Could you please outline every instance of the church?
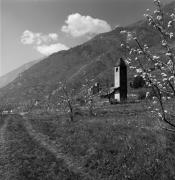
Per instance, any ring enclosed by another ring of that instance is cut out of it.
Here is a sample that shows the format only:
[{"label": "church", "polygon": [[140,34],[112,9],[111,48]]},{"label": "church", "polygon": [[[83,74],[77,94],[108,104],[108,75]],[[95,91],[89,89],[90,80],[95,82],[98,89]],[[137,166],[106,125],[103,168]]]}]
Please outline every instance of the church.
[{"label": "church", "polygon": [[114,86],[110,88],[109,93],[101,96],[104,98],[106,98],[110,99],[110,102],[111,104],[123,102],[127,100],[127,67],[125,61],[124,62],[123,58],[120,58],[116,64],[115,63],[114,70]]}]

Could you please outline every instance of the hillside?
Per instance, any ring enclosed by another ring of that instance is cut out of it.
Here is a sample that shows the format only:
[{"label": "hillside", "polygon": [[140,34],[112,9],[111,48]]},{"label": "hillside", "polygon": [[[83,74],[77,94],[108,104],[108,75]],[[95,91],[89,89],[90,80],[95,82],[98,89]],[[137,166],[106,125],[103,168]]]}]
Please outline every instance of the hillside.
[{"label": "hillside", "polygon": [[[108,78],[112,84],[113,80],[113,67],[117,60],[121,57],[125,57],[125,51],[120,47],[121,42],[125,41],[124,36],[119,32],[125,28],[131,31],[135,31],[138,37],[142,43],[148,43],[149,46],[156,47],[160,42],[160,37],[153,29],[148,26],[146,21],[142,20],[126,27],[119,27],[107,33],[100,34],[95,37],[89,41],[83,44],[65,51],[58,52],[53,54],[45,59],[36,64],[22,73],[21,77],[16,79],[5,87],[0,90],[0,95],[1,101],[16,102],[26,102],[37,99],[42,100],[46,99],[58,86],[58,82],[66,80],[70,85],[78,89],[84,82],[86,78],[90,79],[94,78],[98,81],[102,81],[104,78]],[[164,8],[167,11],[171,11],[175,6],[175,2],[173,2]],[[128,84],[130,80],[131,81],[133,74],[130,70],[128,70],[129,76],[128,74],[129,79]]]},{"label": "hillside", "polygon": [[32,61],[23,65],[16,69],[12,71],[11,71],[8,73],[0,77],[0,88],[4,87],[8,84],[10,83],[17,78],[20,74],[28,69],[35,64],[41,60],[34,60],[36,61]]}]

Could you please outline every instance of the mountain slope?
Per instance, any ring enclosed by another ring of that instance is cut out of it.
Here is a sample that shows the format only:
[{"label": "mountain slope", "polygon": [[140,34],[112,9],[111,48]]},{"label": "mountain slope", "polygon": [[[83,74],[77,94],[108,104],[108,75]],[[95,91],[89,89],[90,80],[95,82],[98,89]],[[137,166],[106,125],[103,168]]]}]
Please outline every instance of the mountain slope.
[{"label": "mountain slope", "polygon": [[[156,47],[160,42],[160,38],[157,32],[148,26],[146,21],[142,20],[124,28],[119,27],[110,32],[101,34],[98,35],[89,41],[79,46],[73,48],[69,50],[56,53],[53,54],[47,58],[36,64],[24,72],[21,77],[16,79],[5,87],[0,90],[0,95],[1,101],[16,102],[22,102],[24,103],[33,100],[47,100],[48,96],[53,93],[58,86],[58,81],[67,81],[70,85],[70,86],[79,89],[86,79],[94,79],[101,81],[105,78],[109,78],[112,84],[113,80],[113,67],[117,60],[121,57],[125,56],[125,52],[120,46],[121,42],[124,42],[125,40],[124,36],[120,33],[121,30],[126,29],[136,32],[139,39],[142,43],[148,43],[149,46]],[[175,8],[175,1],[166,6],[166,11],[168,8],[168,11]],[[129,69],[129,81],[132,77],[132,73]]]},{"label": "mountain slope", "polygon": [[12,82],[14,80],[23,72],[25,71],[38,62],[40,61],[38,60],[34,60],[36,61],[32,61],[23,65],[16,69],[12,71],[11,71],[8,73],[0,77],[0,88],[1,88]]}]

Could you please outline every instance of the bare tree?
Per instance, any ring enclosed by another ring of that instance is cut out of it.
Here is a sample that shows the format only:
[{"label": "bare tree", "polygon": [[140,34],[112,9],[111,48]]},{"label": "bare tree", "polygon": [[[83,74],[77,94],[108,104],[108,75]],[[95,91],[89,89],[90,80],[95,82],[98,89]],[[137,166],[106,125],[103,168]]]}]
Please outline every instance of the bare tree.
[{"label": "bare tree", "polygon": [[93,92],[94,79],[88,80],[90,79],[86,79],[85,81],[84,90],[84,95],[85,103],[88,109],[89,113],[90,116],[94,116],[96,115],[95,110],[96,103],[95,102],[95,97],[98,96],[99,93],[95,94]]},{"label": "bare tree", "polygon": [[75,90],[74,89],[70,89],[67,84],[66,82],[61,82],[60,81],[58,90],[59,98],[59,103],[61,106],[61,107],[65,113],[69,115],[70,120],[73,122],[74,120],[74,112],[76,100],[75,94]]}]

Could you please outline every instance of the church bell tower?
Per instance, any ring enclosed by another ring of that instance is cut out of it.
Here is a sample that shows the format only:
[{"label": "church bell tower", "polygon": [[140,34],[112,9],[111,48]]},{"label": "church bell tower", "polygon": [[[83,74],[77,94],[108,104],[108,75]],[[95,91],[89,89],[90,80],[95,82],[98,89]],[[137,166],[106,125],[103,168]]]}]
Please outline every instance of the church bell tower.
[{"label": "church bell tower", "polygon": [[121,58],[120,58],[116,65],[114,67],[114,88],[115,90],[114,99],[119,102],[123,101],[127,99],[127,67],[124,60]]}]

